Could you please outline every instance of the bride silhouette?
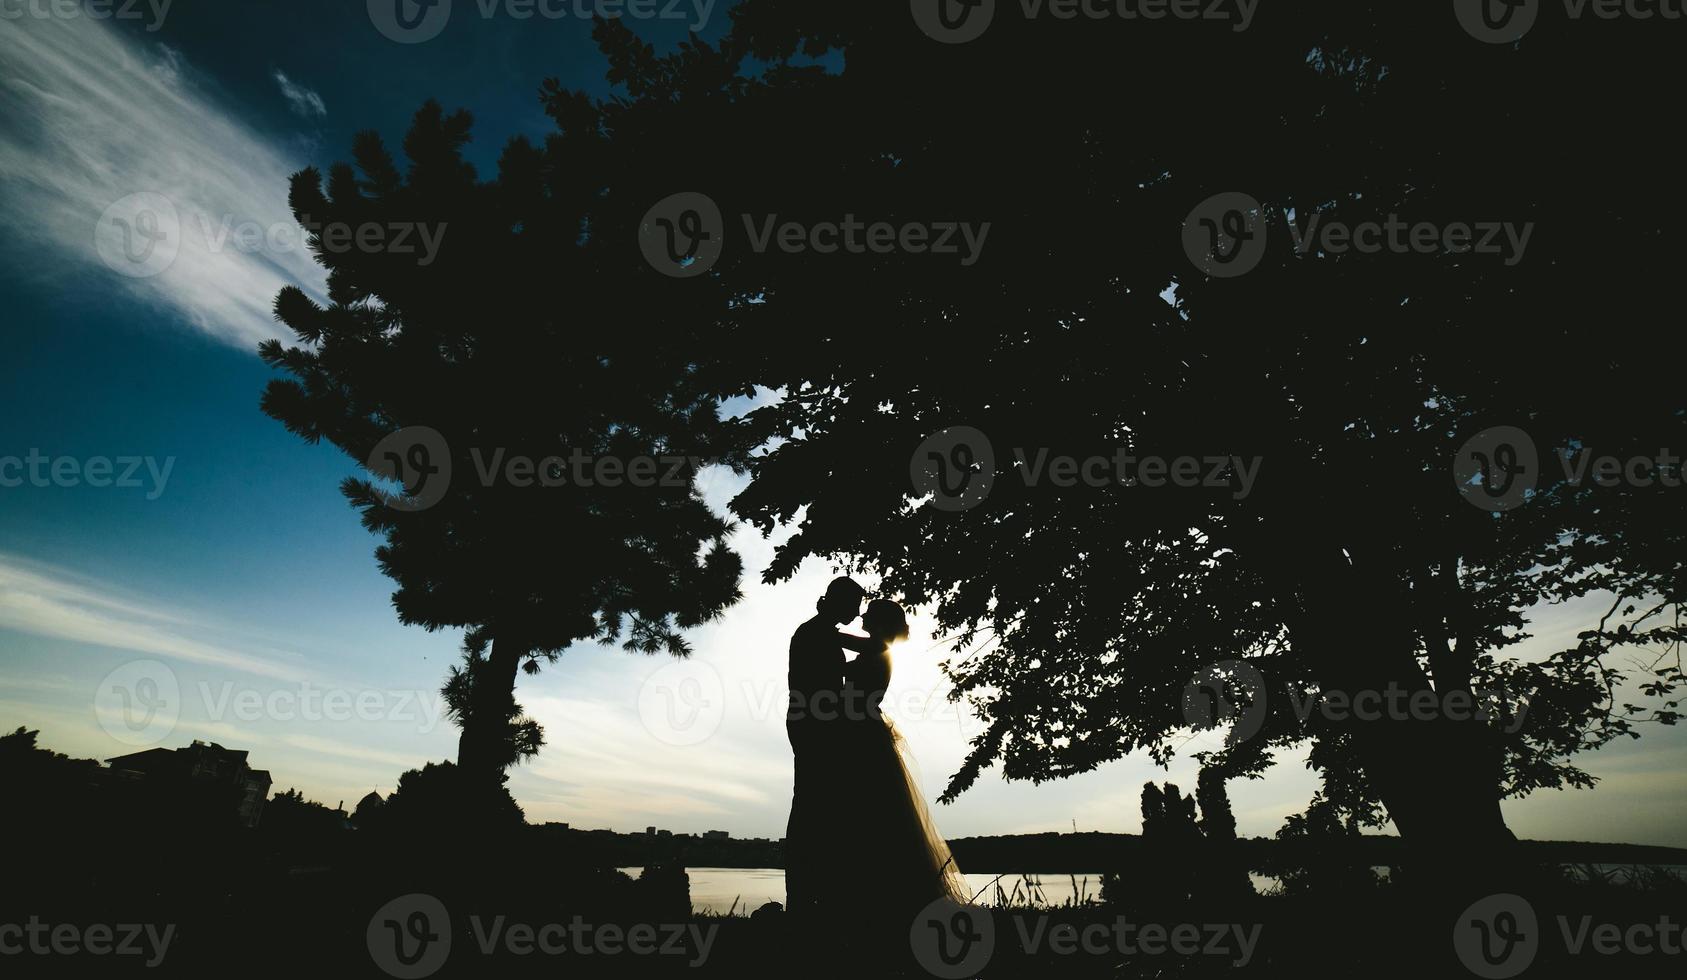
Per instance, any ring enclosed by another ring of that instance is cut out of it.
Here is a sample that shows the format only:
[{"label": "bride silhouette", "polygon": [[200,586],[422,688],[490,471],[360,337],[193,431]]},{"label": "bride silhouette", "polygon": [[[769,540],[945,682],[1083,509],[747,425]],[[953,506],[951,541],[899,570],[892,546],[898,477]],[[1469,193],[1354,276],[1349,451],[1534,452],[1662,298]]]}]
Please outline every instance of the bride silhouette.
[{"label": "bride silhouette", "polygon": [[878,923],[862,923],[906,930],[917,912],[940,897],[964,904],[971,900],[968,888],[926,806],[906,741],[881,706],[892,675],[891,644],[909,637],[906,615],[901,606],[888,599],[873,599],[861,619],[867,637],[838,633],[842,646],[860,654],[844,667],[844,722],[836,726],[839,791],[837,801],[845,809],[836,822],[846,829],[840,849],[847,863],[848,889],[854,892],[851,912]]}]

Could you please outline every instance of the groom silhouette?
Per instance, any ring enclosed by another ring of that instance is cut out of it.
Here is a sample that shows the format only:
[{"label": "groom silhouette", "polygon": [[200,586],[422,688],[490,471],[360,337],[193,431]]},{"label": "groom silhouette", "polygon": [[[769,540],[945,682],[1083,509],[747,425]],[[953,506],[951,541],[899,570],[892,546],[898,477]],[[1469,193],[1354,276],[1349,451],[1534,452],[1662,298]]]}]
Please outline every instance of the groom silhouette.
[{"label": "groom silhouette", "polygon": [[809,914],[819,910],[829,842],[838,839],[830,829],[840,819],[838,733],[843,720],[842,705],[845,658],[836,627],[859,618],[866,590],[847,576],[834,579],[816,605],[817,614],[796,630],[789,646],[787,733],[794,756],[794,790],[785,846],[787,907],[795,914]]}]

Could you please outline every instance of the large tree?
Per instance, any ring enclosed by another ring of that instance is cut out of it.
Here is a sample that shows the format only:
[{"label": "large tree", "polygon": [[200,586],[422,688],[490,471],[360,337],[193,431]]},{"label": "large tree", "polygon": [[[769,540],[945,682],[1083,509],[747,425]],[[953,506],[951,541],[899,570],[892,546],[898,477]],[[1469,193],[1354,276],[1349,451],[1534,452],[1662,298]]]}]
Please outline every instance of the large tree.
[{"label": "large tree", "polygon": [[[1653,456],[1684,434],[1675,360],[1659,355],[1650,308],[1669,308],[1683,216],[1668,141],[1643,101],[1608,94],[1668,89],[1666,37],[1642,23],[1542,21],[1521,44],[1489,45],[1467,36],[1446,6],[1330,1],[1260,8],[1246,32],[1227,22],[1034,17],[997,3],[994,26],[971,44],[939,45],[899,8],[746,0],[725,40],[659,57],[616,21],[597,28],[622,96],[599,104],[550,83],[543,96],[560,133],[541,150],[513,144],[488,195],[448,212],[480,233],[462,265],[373,291],[336,272],[343,311],[282,310],[314,332],[316,317],[426,322],[418,364],[480,362],[471,384],[420,386],[477,424],[449,442],[520,438],[551,403],[483,416],[486,391],[530,393],[564,317],[610,351],[580,364],[587,377],[627,382],[612,405],[681,407],[680,417],[713,419],[710,398],[766,385],[782,398],[716,443],[722,457],[774,435],[735,511],[763,528],[796,524],[765,577],[781,580],[814,555],[872,568],[970,651],[951,668],[989,723],[950,794],[998,760],[1010,778],[1053,779],[1138,750],[1163,758],[1185,724],[1181,691],[1211,661],[1247,659],[1305,690],[1434,692],[1493,685],[1510,704],[1533,697],[1525,727],[1508,735],[1474,723],[1399,721],[1302,726],[1275,710],[1261,736],[1215,762],[1231,772],[1258,773],[1265,747],[1312,738],[1328,796],[1352,820],[1388,816],[1423,855],[1448,865],[1503,851],[1502,794],[1587,781],[1568,756],[1626,730],[1611,652],[1677,641],[1682,510],[1666,489],[1565,483],[1554,450]],[[486,571],[515,535],[465,533],[437,508],[417,514],[365,511],[428,559],[392,569],[423,568],[430,604],[466,579],[484,594],[434,622],[492,623],[514,604],[529,613],[556,590],[546,561]],[[1014,450],[1083,456],[1235,457],[1262,461],[1249,490],[1027,485]],[[976,262],[927,253],[790,251],[752,242],[768,222],[848,222],[991,224]],[[1509,222],[1510,252],[1294,250],[1315,213],[1333,222]],[[720,257],[705,275],[671,279],[642,263],[636,238],[646,208],[680,190],[707,194],[725,217]],[[935,509],[909,481],[911,457],[927,435],[960,424],[980,429],[996,446],[994,491],[974,509]],[[1470,506],[1453,484],[1467,438],[1506,424],[1527,430],[1540,456],[1535,498],[1498,516]],[[1184,252],[1184,222],[1198,203],[1224,191],[1253,196],[1269,247],[1243,277],[1213,279]],[[1596,594],[1616,603],[1574,649],[1535,665],[1509,658],[1531,606]],[[332,436],[357,456],[388,430],[432,413],[344,411],[339,382],[281,393],[331,406]],[[509,290],[538,331],[451,342]],[[328,199],[361,203],[399,184],[376,160],[365,186],[336,172]],[[546,305],[536,283],[585,261],[592,288]],[[410,187],[478,186],[445,167],[417,165]],[[511,528],[499,513],[474,509],[475,528]],[[1665,666],[1651,691],[1667,696],[1679,673]]]},{"label": "large tree", "polygon": [[[764,529],[796,523],[766,577],[781,580],[814,555],[878,571],[888,590],[927,605],[963,649],[990,642],[952,667],[988,722],[950,796],[999,759],[1010,778],[1057,778],[1142,749],[1163,758],[1186,723],[1180,694],[1205,664],[1264,658],[1274,680],[1309,690],[1449,693],[1487,684],[1513,709],[1532,698],[1524,728],[1509,735],[1470,721],[1397,719],[1299,727],[1278,714],[1250,757],[1217,760],[1239,772],[1258,772],[1260,747],[1308,738],[1350,817],[1376,817],[1376,802],[1423,856],[1447,868],[1505,853],[1501,795],[1588,781],[1567,757],[1631,728],[1614,691],[1617,649],[1679,642],[1681,505],[1667,488],[1566,483],[1554,452],[1580,448],[1625,459],[1686,445],[1677,360],[1660,354],[1654,309],[1670,309],[1683,212],[1665,136],[1644,101],[1609,94],[1667,89],[1665,39],[1642,23],[1542,21],[1522,44],[1488,45],[1468,36],[1445,4],[1313,3],[1264,8],[1246,33],[1208,22],[1020,18],[1010,3],[978,41],[946,46],[927,39],[899,9],[750,0],[719,49],[663,60],[623,38],[614,44],[651,121],[636,137],[653,159],[685,159],[684,189],[706,190],[729,217],[724,257],[697,289],[723,301],[717,330],[740,345],[749,377],[784,394],[760,419],[783,437],[733,508]],[[990,221],[988,244],[972,266],[929,254],[754,251],[734,220]],[[1186,489],[1026,485],[1013,450],[1082,456],[1236,457],[1262,461],[1254,486]],[[1315,212],[1326,222],[1505,222],[1529,239],[1508,252],[1293,250]],[[909,479],[911,456],[929,434],[960,424],[980,429],[996,447],[994,491],[959,514],[923,503]],[[1239,278],[1210,278],[1183,251],[1184,220],[1203,199],[1235,190],[1255,197],[1269,246],[1258,268]],[[1538,494],[1498,516],[1473,507],[1454,486],[1465,441],[1499,425],[1526,429],[1539,455]],[[1540,664],[1508,658],[1531,607],[1597,593],[1633,621],[1592,622],[1578,646]],[[791,68],[801,54],[834,56],[833,70]],[[1651,690],[1666,696],[1680,673],[1666,663]]]},{"label": "large tree", "polygon": [[[717,616],[739,597],[740,560],[725,544],[730,525],[704,503],[694,481],[699,466],[742,463],[740,424],[722,418],[714,384],[698,368],[698,350],[710,341],[706,322],[676,322],[638,296],[637,257],[624,257],[595,232],[593,207],[614,163],[605,134],[588,114],[538,147],[518,138],[505,147],[495,177],[482,181],[463,157],[471,120],[429,102],[417,115],[403,145],[410,166],[403,173],[375,134],[358,137],[353,164],[335,165],[326,182],[312,169],[294,176],[290,202],[328,276],[330,305],[321,307],[296,287],[282,290],[275,311],[299,342],[263,344],[263,360],[287,374],[269,383],[262,409],[309,441],[327,440],[404,488],[351,477],[342,488],[368,529],[384,538],[375,556],[397,584],[392,603],[403,623],[466,630],[466,660],[451,687],[462,732],[458,762],[473,772],[498,772],[537,744],[512,697],[518,668],[534,669],[578,641],[595,640],[646,653],[688,654],[684,631]],[[413,251],[362,245],[355,232],[373,227],[392,245],[403,228]],[[426,235],[438,244],[431,263],[417,245]]]}]

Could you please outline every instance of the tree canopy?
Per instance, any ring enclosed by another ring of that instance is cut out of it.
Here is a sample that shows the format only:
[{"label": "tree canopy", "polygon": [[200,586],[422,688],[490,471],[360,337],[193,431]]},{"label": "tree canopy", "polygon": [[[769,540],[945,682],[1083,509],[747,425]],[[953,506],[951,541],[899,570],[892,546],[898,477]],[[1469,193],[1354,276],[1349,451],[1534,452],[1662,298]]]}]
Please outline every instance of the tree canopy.
[{"label": "tree canopy", "polygon": [[[1582,457],[1653,458],[1658,476],[1679,482],[1684,404],[1657,310],[1670,310],[1682,210],[1666,140],[1645,100],[1611,96],[1665,87],[1663,39],[1642,24],[1543,22],[1520,44],[1488,46],[1463,34],[1451,12],[1430,4],[1314,3],[1265,10],[1245,35],[1194,22],[1024,21],[1005,5],[980,40],[945,46],[864,7],[750,0],[718,49],[617,61],[649,119],[671,120],[670,156],[701,130],[730,152],[694,156],[684,178],[730,216],[991,222],[988,246],[970,267],[907,251],[851,255],[757,251],[731,233],[708,280],[661,287],[727,290],[719,330],[766,354],[750,376],[784,395],[757,420],[779,436],[733,510],[763,530],[795,525],[765,577],[778,581],[814,556],[878,572],[886,592],[929,607],[961,652],[952,674],[989,724],[948,791],[952,797],[998,760],[1010,778],[1053,779],[1141,750],[1163,758],[1187,723],[1179,694],[1203,665],[1234,658],[1270,664],[1273,678],[1305,690],[1492,688],[1509,711],[1530,706],[1517,732],[1442,723],[1302,726],[1278,703],[1265,737],[1215,762],[1256,774],[1267,746],[1317,736],[1314,758],[1350,817],[1379,819],[1379,797],[1401,829],[1458,833],[1474,807],[1500,835],[1499,795],[1588,781],[1567,757],[1634,728],[1613,693],[1622,676],[1616,650],[1677,651],[1683,509],[1666,485],[1570,479]],[[1110,458],[1257,460],[1255,485],[1242,487],[1233,466],[1219,487],[1065,486],[1027,480],[1039,454]],[[980,431],[995,449],[987,499],[958,513],[923,501],[908,472],[925,439],[959,425]],[[1214,277],[1182,247],[1202,201],[1237,192],[1253,200],[1265,250],[1247,275]],[[1504,514],[1474,507],[1455,483],[1471,444],[1517,427],[1535,451],[1534,494]],[[1594,595],[1614,603],[1575,646],[1540,664],[1509,659],[1529,608]],[[1427,225],[1433,241],[1360,252],[1348,239],[1307,238],[1329,225]],[[1655,664],[1649,692],[1667,698],[1682,676],[1674,659]],[[1462,224],[1509,246],[1479,249],[1444,234]],[[796,55],[832,56],[843,70],[791,67]],[[1625,159],[1620,190],[1598,176]]]},{"label": "tree canopy", "polygon": [[[595,640],[646,653],[689,653],[683,630],[712,619],[739,597],[740,559],[724,545],[729,524],[709,509],[694,486],[696,471],[708,464],[742,465],[736,424],[722,418],[713,384],[697,368],[697,347],[710,341],[706,323],[641,318],[627,264],[591,231],[605,138],[595,129],[567,131],[538,148],[519,138],[507,144],[494,179],[481,181],[462,155],[471,119],[429,103],[417,115],[403,147],[410,166],[403,172],[373,133],[358,138],[352,163],[334,166],[325,183],[314,169],[295,175],[290,202],[328,274],[330,306],[320,307],[296,287],[282,290],[275,311],[299,338],[296,346],[262,345],[264,361],[288,374],[269,383],[262,409],[308,441],[328,440],[375,472],[406,484],[399,494],[366,479],[348,479],[341,490],[384,543],[375,551],[383,571],[398,583],[392,601],[401,621],[432,629],[466,627],[466,670],[476,670],[475,705],[465,706],[464,752],[489,766],[507,764],[516,665],[533,669],[576,641]],[[372,225],[430,233],[440,245],[430,264],[396,250],[335,246],[334,231]],[[654,461],[647,480],[630,479],[635,460]]]},{"label": "tree canopy", "polygon": [[[878,573],[884,591],[929,608],[958,649],[951,673],[987,723],[948,796],[999,761],[1008,778],[1055,779],[1140,750],[1163,760],[1189,725],[1180,694],[1208,664],[1237,659],[1300,691],[1496,692],[1502,725],[1402,720],[1306,725],[1275,698],[1262,735],[1208,760],[1231,775],[1258,775],[1272,747],[1313,739],[1326,813],[1361,822],[1391,817],[1407,837],[1485,845],[1506,838],[1499,797],[1589,781],[1569,757],[1633,729],[1613,652],[1678,650],[1683,511],[1672,491],[1686,416],[1666,334],[1683,216],[1670,138],[1635,92],[1668,90],[1669,42],[1645,23],[1542,21],[1521,42],[1483,44],[1439,6],[1321,1],[1263,9],[1245,32],[1205,21],[1029,18],[1004,3],[988,33],[968,44],[940,45],[907,20],[862,6],[745,0],[724,39],[658,55],[617,20],[596,26],[619,96],[598,103],[549,81],[540,96],[559,131],[540,148],[512,142],[494,182],[477,183],[458,155],[468,121],[425,109],[407,145],[407,180],[370,139],[321,196],[310,173],[294,187],[297,212],[451,220],[446,266],[423,274],[380,257],[331,257],[333,309],[284,293],[278,308],[307,346],[265,355],[301,380],[272,387],[265,406],[308,438],[328,437],[359,459],[400,425],[434,425],[454,452],[482,442],[539,447],[554,439],[627,453],[672,447],[749,468],[754,480],[731,508],[760,531],[791,527],[764,579],[778,582],[815,557]],[[421,513],[381,508],[372,487],[352,482],[407,622],[472,626],[470,655],[492,623],[540,653],[629,624],[633,647],[683,649],[675,632],[730,602],[739,569],[721,522],[686,491],[621,501],[473,488]],[[822,251],[760,238],[760,227],[858,222],[989,225],[971,261],[904,248]],[[675,278],[644,262],[638,241],[651,205],[678,193],[702,195],[723,216],[717,252],[699,273]],[[964,507],[938,507],[915,475],[928,439],[964,427],[990,443],[967,464],[989,492]],[[1230,460],[1197,486],[1056,481],[1043,459]],[[1539,663],[1510,658],[1531,608],[1592,596],[1612,603],[1572,648]],[[1593,457],[1656,459],[1653,484],[1577,476]],[[1673,722],[1678,662],[1651,663],[1658,721]],[[718,399],[766,388],[779,397],[741,422],[721,421]],[[1534,488],[1506,506],[1476,507],[1520,477]],[[1217,270],[1214,255],[1247,244],[1250,268]],[[1206,219],[1214,254],[1198,254]]]}]

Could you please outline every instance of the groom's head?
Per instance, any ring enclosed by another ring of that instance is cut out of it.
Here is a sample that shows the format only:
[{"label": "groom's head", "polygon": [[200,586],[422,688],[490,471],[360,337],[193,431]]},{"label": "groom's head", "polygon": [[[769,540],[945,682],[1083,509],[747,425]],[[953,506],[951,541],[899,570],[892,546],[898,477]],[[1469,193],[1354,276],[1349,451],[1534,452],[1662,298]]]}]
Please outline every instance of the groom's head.
[{"label": "groom's head", "polygon": [[830,583],[825,594],[817,601],[817,611],[831,623],[850,623],[861,615],[862,601],[866,594],[864,589],[852,579],[846,576],[840,576]]}]

